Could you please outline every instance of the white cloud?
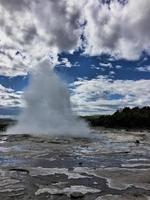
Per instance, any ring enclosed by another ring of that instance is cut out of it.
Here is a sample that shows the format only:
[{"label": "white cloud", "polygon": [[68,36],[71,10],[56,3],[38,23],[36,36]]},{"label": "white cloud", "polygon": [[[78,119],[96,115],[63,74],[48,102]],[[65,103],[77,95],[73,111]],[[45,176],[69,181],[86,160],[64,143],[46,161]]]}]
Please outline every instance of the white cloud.
[{"label": "white cloud", "polygon": [[131,80],[115,80],[109,79],[103,76],[98,76],[96,79],[88,80],[81,79],[72,84],[72,93],[71,98],[73,105],[74,111],[82,115],[91,114],[106,114],[113,113],[117,109],[122,108],[126,106],[134,107],[135,106],[145,106],[150,104],[150,80],[139,80],[135,81]]},{"label": "white cloud", "polygon": [[116,65],[115,68],[117,69],[121,69],[123,67],[120,65]]},{"label": "white cloud", "polygon": [[111,75],[115,75],[115,72],[114,71],[110,71],[109,74]]},{"label": "white cloud", "polygon": [[[67,51],[71,52],[76,49],[80,46],[80,37],[82,28],[79,26],[79,22],[81,9],[79,9],[78,4],[75,4],[74,1],[68,0],[69,1],[64,0],[60,1],[46,0],[44,2],[40,0],[28,1],[30,0],[11,0],[13,1],[5,0],[0,0],[0,39],[1,37],[0,46],[1,61],[0,65],[1,67],[0,74],[13,76],[14,75],[18,75],[18,73],[25,74],[41,59],[46,56],[51,54],[54,58],[55,63],[57,63],[57,53],[63,51]],[[16,50],[25,55],[24,58],[20,58],[20,61],[15,55]]]},{"label": "white cloud", "polygon": [[70,62],[68,58],[63,58],[59,61],[57,61],[57,65],[59,66],[68,67],[66,68],[76,67],[80,67],[80,63],[78,61],[74,62],[75,63]]},{"label": "white cloud", "polygon": [[[150,54],[150,44],[149,40],[150,34],[150,27],[149,23],[150,13],[150,7],[149,0],[131,0],[123,6],[116,0],[111,1],[110,5],[104,4],[99,0],[83,0],[79,1],[73,0],[44,0],[44,2],[41,0],[0,0],[0,54],[1,58],[0,63],[0,74],[14,76],[20,74],[25,74],[44,57],[51,54],[54,58],[54,63],[57,63],[57,53],[59,52],[66,51],[71,53],[80,47],[80,48],[84,47],[87,54],[92,55],[99,55],[102,53],[108,53],[114,56],[130,59],[137,59],[143,50]],[[18,57],[15,52],[19,51],[23,56]],[[81,34],[85,39],[83,44],[81,40]]]},{"label": "white cloud", "polygon": [[[137,59],[141,54],[143,50],[150,54],[150,25],[149,21],[150,17],[150,5],[149,0],[131,0],[124,6],[116,0],[112,0],[109,6],[106,4],[102,4],[100,0],[36,0],[0,0],[0,75],[10,76],[23,75],[30,71],[44,56],[50,56],[54,63],[58,63],[58,53],[65,51],[71,53],[79,48],[84,47],[85,53],[89,55],[99,55],[103,53],[107,53],[111,54],[110,61],[114,61],[116,58]],[[74,111],[80,114],[112,113],[118,108],[126,106],[141,106],[150,104],[150,80],[131,81],[115,80],[116,81],[100,76],[92,80],[78,80],[73,85],[71,100],[72,99]],[[23,105],[22,94],[13,90],[4,87],[0,84],[0,106],[9,107]],[[79,66],[78,63],[71,64],[68,59],[63,59],[63,63],[66,67]],[[99,63],[104,68],[113,68],[111,63]],[[150,71],[148,67],[139,67],[138,71]],[[85,39],[83,44],[81,40],[81,34]],[[120,95],[119,98],[114,98],[115,95]],[[115,74],[112,70],[111,75]],[[115,67],[119,69],[120,65]]]},{"label": "white cloud", "polygon": [[135,68],[139,71],[144,72],[150,72],[150,66],[143,66],[145,67],[141,67]]},{"label": "white cloud", "polygon": [[[149,43],[150,29],[149,22],[150,12],[149,0],[139,0],[135,1],[131,0],[124,6],[116,1],[112,1],[108,8],[108,4],[102,4],[101,1],[95,0],[87,0],[89,1],[82,0],[78,2],[74,0],[63,0],[61,1],[45,0],[44,4],[42,0],[35,0],[31,1],[27,0],[0,0],[0,39],[1,37],[0,46],[0,52],[1,58],[0,63],[1,74],[6,67],[9,75],[12,68],[12,73],[25,73],[31,64],[32,58],[36,58],[36,61],[48,54],[53,52],[55,54],[59,51],[72,51],[81,45],[80,37],[82,32],[82,27],[80,26],[82,19],[86,19],[85,32],[89,50],[89,54],[93,54],[94,50],[92,49],[97,49],[97,54],[109,51],[120,51],[120,55],[124,56],[127,52],[122,50],[128,49],[131,57],[135,54],[140,52],[144,49],[149,51]],[[111,67],[111,63],[106,64],[101,62],[101,65]],[[20,56],[16,55],[16,51],[20,51]],[[7,74],[7,70],[3,73]]]},{"label": "white cloud", "polygon": [[62,65],[68,68],[71,68],[72,66],[72,65],[68,59],[69,58],[63,58],[61,62],[59,63]]},{"label": "white cloud", "polygon": [[90,67],[92,68],[90,69],[97,69],[95,70],[103,69],[99,67],[101,66],[95,66],[93,63]]},{"label": "white cloud", "polygon": [[0,85],[0,107],[19,107],[23,106],[22,96],[22,92],[16,92],[13,90],[9,88],[5,88],[4,86]]},{"label": "white cloud", "polygon": [[150,44],[149,40],[150,34],[150,27],[149,23],[150,13],[150,7],[149,0],[129,0],[127,4],[126,3],[124,7],[121,3],[120,5],[117,0],[111,1],[110,5],[105,4],[101,4],[101,1],[97,0],[93,1],[94,0],[89,0],[86,5],[84,10],[85,16],[86,21],[87,19],[87,24],[85,28],[85,33],[87,41],[86,48],[86,53],[93,55],[98,55],[101,53],[109,53],[116,56],[121,57],[128,59],[137,59],[140,55],[143,50],[144,50],[150,53]]},{"label": "white cloud", "polygon": [[112,63],[99,63],[99,65],[103,67],[110,68],[110,69],[114,67],[113,66]]},{"label": "white cloud", "polygon": [[[136,106],[148,106],[150,103],[150,80],[140,80],[136,81],[130,80],[113,80],[104,76],[99,76],[96,78],[91,80],[85,79],[79,79],[75,82],[70,85],[72,107],[75,112],[81,115],[98,114],[109,114],[114,112],[118,109],[127,106],[133,107]],[[23,91],[15,91],[0,85],[0,107],[24,107],[23,95]]]}]

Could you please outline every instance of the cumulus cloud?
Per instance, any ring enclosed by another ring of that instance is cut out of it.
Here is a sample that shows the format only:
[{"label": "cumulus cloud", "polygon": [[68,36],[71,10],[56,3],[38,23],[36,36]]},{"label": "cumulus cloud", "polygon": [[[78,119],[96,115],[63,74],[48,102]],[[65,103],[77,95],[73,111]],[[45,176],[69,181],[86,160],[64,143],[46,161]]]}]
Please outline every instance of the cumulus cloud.
[{"label": "cumulus cloud", "polygon": [[149,105],[150,93],[150,80],[139,80],[135,81],[131,80],[116,80],[108,79],[107,77],[103,76],[99,76],[95,79],[89,80],[81,79],[75,82],[71,85],[72,91],[71,99],[74,106],[73,108],[75,112],[82,115],[91,114],[108,114],[112,113],[116,111],[116,109],[122,108],[126,106],[132,107],[137,106],[144,106]]},{"label": "cumulus cloud", "polygon": [[61,62],[60,63],[61,65],[66,67],[71,68],[72,66],[72,65],[68,59],[69,58],[63,58]]},{"label": "cumulus cloud", "polygon": [[[83,0],[79,1],[73,0],[45,0],[44,2],[41,0],[0,0],[0,39],[1,66],[0,73],[2,74],[6,74],[7,68],[12,68],[12,75],[19,73],[25,74],[42,58],[50,54],[54,57],[55,63],[57,63],[57,53],[64,51],[70,52],[70,53],[80,48],[89,55],[99,55],[102,53],[108,53],[116,57],[122,57],[128,59],[137,59],[143,50],[150,54],[150,45],[149,41],[150,33],[150,27],[149,23],[150,13],[150,7],[149,0],[137,0],[121,1],[114,0],[110,1],[100,0]],[[16,51],[20,51],[23,56],[19,61],[15,54]],[[8,69],[8,74],[11,74],[11,69]]]},{"label": "cumulus cloud", "polygon": [[150,66],[142,66],[144,67],[139,67],[135,69],[142,72],[150,72]]},{"label": "cumulus cloud", "polygon": [[0,2],[4,7],[10,11],[19,11],[25,9],[26,6],[27,8],[27,4],[26,0],[10,0],[12,1],[8,0],[0,0]]},{"label": "cumulus cloud", "polygon": [[[1,68],[0,73],[5,74],[7,73],[11,75],[15,74],[13,67],[17,68],[16,73],[18,69],[20,73],[25,74],[40,60],[44,57],[50,55],[54,58],[55,63],[57,63],[57,53],[64,51],[72,52],[80,46],[80,37],[81,33],[80,18],[81,10],[78,5],[73,2],[75,1],[67,0],[69,1],[64,0],[60,1],[46,0],[44,2],[40,0],[28,1],[30,0],[11,0],[13,1],[5,0],[0,0],[0,28],[1,26],[0,35],[1,40],[0,43],[0,49],[3,49],[3,55],[1,59]],[[18,57],[15,56],[15,51],[19,51],[24,57],[18,61]],[[11,67],[13,72],[7,72],[7,68]],[[20,70],[19,70],[18,66],[20,66]],[[11,53],[11,57],[9,56]]]},{"label": "cumulus cloud", "polygon": [[150,53],[150,45],[149,41],[150,33],[150,27],[149,23],[150,13],[150,7],[149,0],[130,0],[124,5],[116,0],[112,1],[108,4],[101,4],[101,1],[96,0],[96,1],[89,0],[84,9],[85,17],[87,23],[85,27],[86,45],[85,43],[86,53],[93,55],[98,55],[101,53],[108,53],[114,55],[118,57],[122,57],[128,59],[137,59],[144,50]]},{"label": "cumulus cloud", "polygon": [[0,85],[0,107],[12,107],[16,106],[19,107],[23,106],[22,96],[22,92],[17,91],[19,92],[17,92],[12,89],[8,88],[3,87],[5,86]]},{"label": "cumulus cloud", "polygon": [[119,65],[116,65],[115,68],[118,69],[122,69],[123,66]]},{"label": "cumulus cloud", "polygon": [[[99,76],[96,78],[91,80],[85,79],[80,79],[70,85],[71,96],[72,108],[75,113],[82,115],[97,114],[101,113],[102,114],[109,114],[114,112],[118,109],[128,106],[132,107],[137,106],[148,106],[150,97],[150,80],[139,80],[135,81],[131,80],[113,80],[110,78],[103,76]],[[23,92],[19,91],[15,91],[9,88],[5,88],[4,86],[0,85],[0,108],[5,107],[3,108],[14,107],[24,107],[25,105],[23,99]]]},{"label": "cumulus cloud", "polygon": [[112,63],[99,63],[99,65],[103,67],[110,68],[110,69],[114,67],[113,66]]}]

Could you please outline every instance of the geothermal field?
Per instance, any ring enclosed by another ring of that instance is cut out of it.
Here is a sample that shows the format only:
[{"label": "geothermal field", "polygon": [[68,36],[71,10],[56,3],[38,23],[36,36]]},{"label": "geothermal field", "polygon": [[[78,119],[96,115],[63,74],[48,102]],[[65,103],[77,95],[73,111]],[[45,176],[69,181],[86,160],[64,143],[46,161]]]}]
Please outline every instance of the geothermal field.
[{"label": "geothermal field", "polygon": [[0,199],[5,200],[30,200],[66,200],[73,199],[96,200],[150,200],[150,145],[150,136],[148,132],[132,132],[102,129],[97,130],[91,130],[90,137],[85,138],[65,137],[55,137],[49,138],[37,137],[26,135],[0,135]]},{"label": "geothermal field", "polygon": [[[26,105],[24,109],[18,118],[17,124],[0,134],[0,200],[67,200],[71,199],[96,200],[149,200],[150,198],[150,141],[150,134],[146,131],[130,131],[98,128],[92,129],[83,121],[72,112],[69,95],[65,86],[54,72],[48,68],[46,63],[42,62],[37,67],[38,70],[34,71],[32,77],[30,84],[24,93],[24,98]],[[36,88],[42,88],[39,90]]]},{"label": "geothermal field", "polygon": [[133,200],[150,200],[150,0],[13,0],[0,0],[0,200]]}]

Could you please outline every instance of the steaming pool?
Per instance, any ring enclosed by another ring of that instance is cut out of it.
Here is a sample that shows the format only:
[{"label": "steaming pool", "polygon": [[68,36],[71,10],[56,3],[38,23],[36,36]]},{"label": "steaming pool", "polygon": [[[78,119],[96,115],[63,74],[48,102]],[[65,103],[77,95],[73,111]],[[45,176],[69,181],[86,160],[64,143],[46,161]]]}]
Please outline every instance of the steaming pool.
[{"label": "steaming pool", "polygon": [[147,131],[141,132],[132,132],[121,130],[115,130],[100,129],[96,130],[91,130],[91,138],[49,138],[35,137],[27,135],[0,135],[0,199],[7,200],[11,199],[16,200],[32,200],[65,200],[74,199],[97,200],[150,200],[150,135]]}]

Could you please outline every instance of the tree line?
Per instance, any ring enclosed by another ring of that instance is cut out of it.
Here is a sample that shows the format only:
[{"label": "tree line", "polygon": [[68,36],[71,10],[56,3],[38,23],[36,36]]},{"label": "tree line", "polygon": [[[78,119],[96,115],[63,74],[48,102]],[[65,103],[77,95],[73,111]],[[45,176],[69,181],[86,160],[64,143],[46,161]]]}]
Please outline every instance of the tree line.
[{"label": "tree line", "polygon": [[[90,116],[86,116],[82,117],[89,123],[89,125],[94,127],[101,126],[108,128],[120,128],[139,129],[150,129],[150,107],[148,106],[146,106],[141,108],[137,107],[132,108],[126,107],[123,109],[117,110],[114,114],[110,115],[100,115]],[[8,119],[0,119],[0,131],[6,131],[9,125],[10,126],[11,126],[15,125],[17,121],[16,120]]]},{"label": "tree line", "polygon": [[122,128],[141,129],[150,129],[150,107],[148,106],[146,106],[141,108],[137,107],[132,108],[126,107],[123,109],[117,110],[114,114],[110,115],[103,115],[89,116],[85,116],[84,119],[89,122],[90,125],[95,127],[96,126],[102,126],[108,128]]}]

